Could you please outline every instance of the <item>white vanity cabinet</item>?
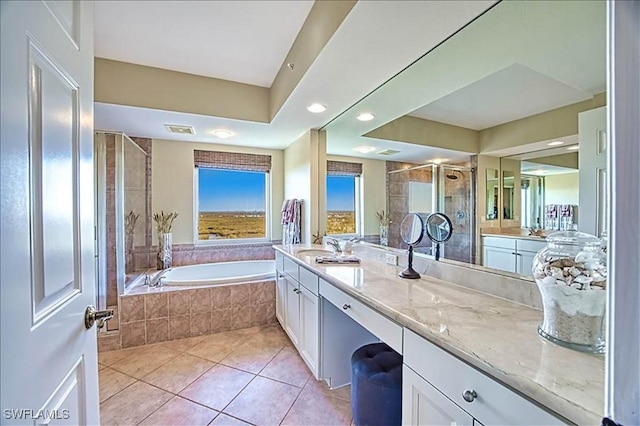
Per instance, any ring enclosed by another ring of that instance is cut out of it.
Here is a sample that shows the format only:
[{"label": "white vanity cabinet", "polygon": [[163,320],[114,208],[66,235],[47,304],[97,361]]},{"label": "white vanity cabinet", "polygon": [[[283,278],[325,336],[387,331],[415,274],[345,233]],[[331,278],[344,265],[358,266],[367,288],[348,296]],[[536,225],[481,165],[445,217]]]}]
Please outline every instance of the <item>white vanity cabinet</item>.
[{"label": "white vanity cabinet", "polygon": [[278,253],[276,257],[276,269],[281,265],[282,271],[277,270],[276,315],[278,320],[305,362],[317,379],[319,375],[318,360],[319,354],[319,318],[320,314],[318,292],[318,276],[285,257],[280,263],[278,256],[283,256]]},{"label": "white vanity cabinet", "polygon": [[480,423],[487,426],[492,425],[565,425],[560,419],[540,408],[478,370],[436,346],[410,330],[405,329],[404,338],[403,399],[403,425],[439,425],[443,424],[470,425]]},{"label": "white vanity cabinet", "polygon": [[473,417],[463,410],[444,395],[405,364],[403,366],[403,380],[402,391],[403,395],[402,404],[402,419],[403,425],[440,425],[473,426],[474,422]]},{"label": "white vanity cabinet", "polygon": [[542,240],[538,241],[534,240],[508,237],[492,237],[486,236],[482,238],[483,248],[483,266],[529,276],[531,272],[534,258],[537,252],[545,246],[546,242]]}]

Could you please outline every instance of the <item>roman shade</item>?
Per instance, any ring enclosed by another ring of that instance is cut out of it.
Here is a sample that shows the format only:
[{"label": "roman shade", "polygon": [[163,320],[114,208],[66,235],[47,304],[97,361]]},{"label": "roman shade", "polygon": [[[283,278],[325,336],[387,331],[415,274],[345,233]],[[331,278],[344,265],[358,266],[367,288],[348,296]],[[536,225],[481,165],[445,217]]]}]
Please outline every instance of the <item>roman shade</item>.
[{"label": "roman shade", "polygon": [[337,161],[327,160],[327,176],[362,176],[362,163],[356,163]]},{"label": "roman shade", "polygon": [[194,150],[194,166],[196,167],[246,171],[265,172],[270,172],[271,166],[271,156],[258,154],[225,152],[198,150]]}]

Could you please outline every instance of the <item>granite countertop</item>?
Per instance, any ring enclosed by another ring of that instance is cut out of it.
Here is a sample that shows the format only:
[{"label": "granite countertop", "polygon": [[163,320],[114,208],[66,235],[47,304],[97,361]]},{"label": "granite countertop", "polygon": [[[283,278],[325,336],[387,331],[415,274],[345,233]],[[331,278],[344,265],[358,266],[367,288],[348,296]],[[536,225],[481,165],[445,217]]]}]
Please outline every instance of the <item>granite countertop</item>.
[{"label": "granite countertop", "polygon": [[316,265],[314,256],[296,255],[300,250],[323,247],[315,245],[289,245],[273,247],[315,272],[322,278],[373,308],[520,393],[577,424],[600,424],[604,411],[604,356],[577,352],[558,346],[538,337],[537,328],[542,319],[542,311],[523,305],[424,275],[418,280],[408,280],[397,277],[403,267],[390,265],[361,256],[361,265]]},{"label": "granite countertop", "polygon": [[482,232],[482,237],[495,237],[504,238],[523,239],[544,242],[546,242],[546,236],[539,236],[520,234],[495,233],[491,232]]}]

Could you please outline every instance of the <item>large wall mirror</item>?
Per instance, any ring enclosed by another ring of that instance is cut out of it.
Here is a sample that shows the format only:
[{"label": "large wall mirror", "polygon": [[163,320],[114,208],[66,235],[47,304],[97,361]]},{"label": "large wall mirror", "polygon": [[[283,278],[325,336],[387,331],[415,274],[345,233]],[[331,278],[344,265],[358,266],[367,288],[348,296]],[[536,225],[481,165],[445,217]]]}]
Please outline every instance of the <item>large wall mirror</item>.
[{"label": "large wall mirror", "polygon": [[[442,211],[452,218],[454,233],[443,255],[445,259],[482,264],[482,234],[490,232],[527,235],[529,228],[557,229],[575,222],[582,230],[599,235],[606,216],[604,185],[586,184],[606,177],[606,153],[595,149],[606,134],[605,112],[606,86],[606,14],[604,1],[544,2],[524,2],[504,0],[493,5],[481,16],[325,126],[328,154],[356,157],[386,163],[386,210],[392,212],[389,245],[396,246],[401,215],[431,205],[433,211]],[[553,223],[547,218],[549,205],[569,205],[560,224]],[[420,169],[429,170],[430,176],[422,181],[411,174]],[[371,113],[375,117],[369,121],[357,120],[361,113]],[[586,152],[600,152],[600,156],[587,157]],[[447,167],[457,168],[459,173],[446,172]],[[467,255],[452,255],[456,248]],[[430,193],[423,184],[431,182]],[[416,201],[421,196],[432,200]]]}]

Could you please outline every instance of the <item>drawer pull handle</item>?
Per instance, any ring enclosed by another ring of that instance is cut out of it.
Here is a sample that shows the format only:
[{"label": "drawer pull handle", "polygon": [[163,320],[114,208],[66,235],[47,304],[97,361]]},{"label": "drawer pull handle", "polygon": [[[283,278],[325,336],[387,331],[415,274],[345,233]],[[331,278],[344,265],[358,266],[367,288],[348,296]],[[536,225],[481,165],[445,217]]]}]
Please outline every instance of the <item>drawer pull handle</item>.
[{"label": "drawer pull handle", "polygon": [[301,293],[299,292],[301,291],[297,288],[293,288],[293,292],[297,294]]},{"label": "drawer pull handle", "polygon": [[472,402],[477,398],[477,394],[475,390],[465,390],[465,391],[462,395],[464,400],[467,402],[471,403]]},{"label": "drawer pull handle", "polygon": [[350,304],[349,304],[344,304],[342,308],[344,309],[342,310],[346,310],[352,307],[351,306]]}]

